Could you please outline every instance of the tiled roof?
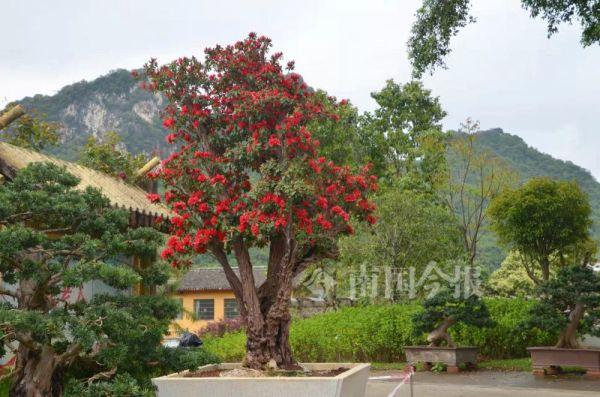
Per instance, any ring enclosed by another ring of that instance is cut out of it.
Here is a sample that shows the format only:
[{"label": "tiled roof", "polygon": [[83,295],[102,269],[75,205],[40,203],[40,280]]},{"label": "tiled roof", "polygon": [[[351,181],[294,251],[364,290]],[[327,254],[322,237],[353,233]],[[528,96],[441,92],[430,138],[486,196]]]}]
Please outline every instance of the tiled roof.
[{"label": "tiled roof", "polygon": [[[224,272],[221,268],[192,268],[184,275],[177,289],[178,292],[210,291],[221,290],[231,290]],[[253,268],[255,282],[257,286],[262,284],[266,278],[266,268]],[[234,269],[235,273],[239,275],[238,269]]]}]

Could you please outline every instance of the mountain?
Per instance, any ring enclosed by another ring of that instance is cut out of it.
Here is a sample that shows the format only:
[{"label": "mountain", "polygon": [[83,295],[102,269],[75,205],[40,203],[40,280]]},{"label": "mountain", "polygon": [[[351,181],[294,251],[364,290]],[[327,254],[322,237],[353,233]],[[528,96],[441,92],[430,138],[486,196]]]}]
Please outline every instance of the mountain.
[{"label": "mountain", "polygon": [[127,149],[133,153],[148,152],[164,149],[164,132],[158,112],[164,107],[163,98],[140,88],[138,84],[128,71],[120,69],[91,81],[82,81],[65,87],[53,96],[39,95],[24,98],[20,102],[27,110],[34,110],[45,115],[48,120],[62,124],[62,141],[60,147],[49,150],[50,153],[69,160],[73,160],[90,135],[97,137],[108,131],[117,131],[122,137]]},{"label": "mountain", "polygon": [[[164,138],[165,133],[158,113],[164,106],[164,99],[159,95],[155,95],[141,89],[127,70],[117,70],[89,82],[83,81],[67,86],[54,95],[50,96],[37,95],[18,101],[27,109],[34,109],[46,115],[49,120],[56,121],[63,125],[63,138],[60,147],[50,150],[51,153],[72,161],[90,135],[101,136],[105,131],[116,130],[123,138],[126,148],[133,153],[166,150]],[[600,185],[588,171],[570,162],[556,159],[529,146],[518,136],[506,133],[498,128],[480,132],[478,142],[481,147],[490,150],[510,164],[520,175],[522,181],[538,176],[546,176],[566,180],[576,180],[589,196],[593,211],[594,224],[593,231],[594,237],[600,241]],[[493,269],[505,257],[491,235],[482,242],[485,260]]]},{"label": "mountain", "polygon": [[571,181],[575,180],[588,195],[592,207],[594,224],[593,233],[596,239],[600,241],[600,184],[590,172],[569,161],[556,159],[549,155],[540,152],[534,148],[529,146],[518,136],[506,133],[499,128],[479,132],[478,143],[482,148],[488,149],[507,162],[519,175],[522,182],[534,177],[547,176],[556,179]]}]

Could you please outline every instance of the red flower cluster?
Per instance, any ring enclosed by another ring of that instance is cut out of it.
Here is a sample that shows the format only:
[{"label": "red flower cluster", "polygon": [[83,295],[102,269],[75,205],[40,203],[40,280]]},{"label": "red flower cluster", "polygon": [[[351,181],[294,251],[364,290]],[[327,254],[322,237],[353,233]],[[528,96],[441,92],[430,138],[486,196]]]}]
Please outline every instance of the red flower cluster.
[{"label": "red flower cluster", "polygon": [[[207,49],[204,63],[192,58],[182,58],[161,67],[153,60],[146,65],[145,76],[149,81],[146,87],[162,93],[169,101],[163,116],[163,125],[170,130],[167,141],[179,147],[163,163],[156,176],[164,181],[166,189],[163,201],[173,209],[175,216],[171,219],[172,235],[162,256],[174,260],[181,254],[206,251],[213,244],[220,244],[240,235],[249,242],[267,242],[273,234],[292,231],[295,238],[308,244],[317,244],[320,238],[330,239],[342,233],[352,233],[350,213],[359,220],[374,221],[372,214],[375,208],[367,196],[377,187],[366,166],[359,174],[353,174],[348,167],[340,167],[317,155],[319,142],[312,138],[308,125],[319,119],[335,119],[334,115],[327,113],[323,105],[299,74],[283,72],[280,53],[269,55],[271,40],[251,34],[244,40],[228,46]],[[156,195],[148,195],[149,199],[155,202],[161,199]],[[294,66],[291,61],[286,68],[291,71]]]}]

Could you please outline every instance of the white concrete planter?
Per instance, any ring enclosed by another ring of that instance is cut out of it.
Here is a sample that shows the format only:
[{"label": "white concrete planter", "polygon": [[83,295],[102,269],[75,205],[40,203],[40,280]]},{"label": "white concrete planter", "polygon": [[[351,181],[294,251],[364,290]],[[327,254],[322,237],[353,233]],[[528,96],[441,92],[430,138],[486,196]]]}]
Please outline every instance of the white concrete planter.
[{"label": "white concrete planter", "polygon": [[[370,369],[370,364],[343,363],[303,363],[302,366],[310,370],[332,370],[342,367],[350,369],[334,377],[192,377],[185,377],[183,372],[152,379],[152,383],[158,387],[158,397],[364,397]],[[203,366],[198,370],[232,369],[242,367],[239,363],[233,364],[228,363]]]}]

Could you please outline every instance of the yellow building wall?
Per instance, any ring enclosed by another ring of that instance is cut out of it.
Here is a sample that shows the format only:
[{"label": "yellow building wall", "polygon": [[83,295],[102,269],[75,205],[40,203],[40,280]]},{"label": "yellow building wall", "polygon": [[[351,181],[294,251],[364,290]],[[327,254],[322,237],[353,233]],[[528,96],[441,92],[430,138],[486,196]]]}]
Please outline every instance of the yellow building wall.
[{"label": "yellow building wall", "polygon": [[196,332],[206,326],[211,321],[201,320],[193,321],[193,320],[188,313],[194,313],[194,300],[201,299],[214,299],[214,321],[218,321],[224,319],[225,315],[224,309],[225,305],[225,299],[235,299],[235,294],[231,291],[201,291],[199,292],[181,292],[174,296],[175,299],[181,299],[184,311],[181,319],[175,320],[173,325],[171,327],[171,336],[175,336],[182,330],[188,330],[191,332]]}]

